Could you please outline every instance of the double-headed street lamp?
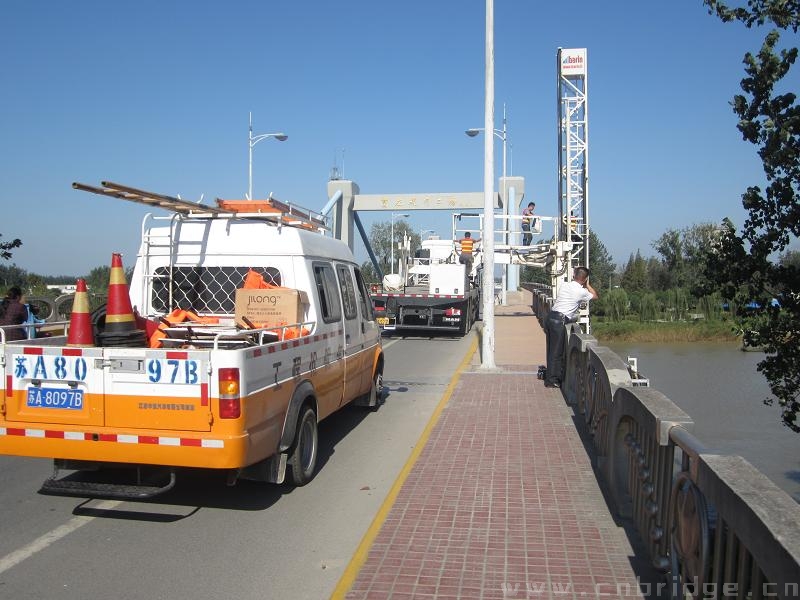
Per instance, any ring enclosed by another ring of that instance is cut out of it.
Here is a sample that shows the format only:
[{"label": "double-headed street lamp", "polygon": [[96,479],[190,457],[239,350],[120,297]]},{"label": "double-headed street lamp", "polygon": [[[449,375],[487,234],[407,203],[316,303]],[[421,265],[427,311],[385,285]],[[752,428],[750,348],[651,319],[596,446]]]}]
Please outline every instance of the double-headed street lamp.
[{"label": "double-headed street lamp", "polygon": [[391,259],[391,273],[394,274],[394,247],[395,243],[394,232],[394,222],[396,217],[407,218],[411,215],[407,214],[397,214],[393,212],[391,215]]},{"label": "double-headed street lamp", "polygon": [[[506,155],[508,136],[507,131],[506,107],[504,103],[503,108],[503,129],[493,129],[493,134],[503,141],[503,178],[506,178]],[[473,128],[465,130],[465,133],[470,137],[476,137],[479,133],[484,131],[484,128]]]},{"label": "double-headed street lamp", "polygon": [[252,112],[250,112],[249,125],[249,173],[248,196],[249,201],[253,199],[252,182],[252,159],[253,147],[259,142],[268,138],[273,138],[279,141],[284,141],[288,139],[288,135],[282,132],[262,134],[253,136],[252,123]]}]

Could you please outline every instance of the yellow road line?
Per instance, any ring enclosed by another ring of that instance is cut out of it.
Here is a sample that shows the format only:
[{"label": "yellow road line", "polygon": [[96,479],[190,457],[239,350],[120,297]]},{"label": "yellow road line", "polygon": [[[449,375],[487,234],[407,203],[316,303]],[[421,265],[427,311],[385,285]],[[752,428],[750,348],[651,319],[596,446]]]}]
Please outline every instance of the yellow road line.
[{"label": "yellow road line", "polygon": [[478,347],[478,338],[475,336],[466,355],[456,370],[412,452],[402,469],[351,559],[330,598],[332,600],[343,600],[355,581],[366,560],[370,549],[396,500],[401,488],[419,457],[429,438],[431,433],[454,390],[460,375],[469,364]]}]

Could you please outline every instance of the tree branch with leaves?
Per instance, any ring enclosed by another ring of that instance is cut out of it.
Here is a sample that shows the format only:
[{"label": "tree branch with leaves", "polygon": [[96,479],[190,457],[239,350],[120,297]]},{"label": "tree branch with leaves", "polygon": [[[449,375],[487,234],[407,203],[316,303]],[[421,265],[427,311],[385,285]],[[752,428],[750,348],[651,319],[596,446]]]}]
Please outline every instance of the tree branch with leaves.
[{"label": "tree branch with leaves", "polygon": [[[13,255],[12,250],[17,248],[21,246],[22,244],[21,240],[17,238],[9,242],[0,242],[0,257],[5,260],[9,260]],[[0,234],[0,238],[3,236]]]},{"label": "tree branch with leaves", "polygon": [[800,4],[795,0],[749,0],[745,6],[731,7],[715,0],[703,0],[711,13],[725,22],[738,22],[749,28],[767,25],[772,26],[757,54],[747,53],[744,58],[746,76],[741,82],[742,94],[735,95],[732,102],[733,111],[739,118],[737,126],[744,140],[757,146],[767,184],[763,190],[757,185],[749,186],[742,196],[742,204],[749,214],[739,234],[729,219],[725,221],[713,251],[707,258],[707,276],[737,308],[737,316],[741,324],[745,343],[763,347],[767,354],[757,367],[765,376],[782,410],[782,422],[799,433],[800,393],[800,271],[795,263],[780,260],[780,256],[800,235],[800,112],[794,92],[780,90],[797,58],[798,48],[780,48],[781,30],[797,33],[800,22]]}]

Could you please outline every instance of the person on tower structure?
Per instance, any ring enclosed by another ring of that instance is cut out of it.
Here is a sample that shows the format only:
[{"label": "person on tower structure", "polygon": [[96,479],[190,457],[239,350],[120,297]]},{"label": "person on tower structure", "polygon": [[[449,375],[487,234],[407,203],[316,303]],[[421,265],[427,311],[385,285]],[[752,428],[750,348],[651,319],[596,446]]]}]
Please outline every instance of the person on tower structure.
[{"label": "person on tower structure", "polygon": [[531,231],[536,225],[536,217],[534,216],[535,204],[534,202],[529,202],[526,208],[522,212],[522,225],[523,237],[522,244],[525,246],[530,246],[532,239]]}]

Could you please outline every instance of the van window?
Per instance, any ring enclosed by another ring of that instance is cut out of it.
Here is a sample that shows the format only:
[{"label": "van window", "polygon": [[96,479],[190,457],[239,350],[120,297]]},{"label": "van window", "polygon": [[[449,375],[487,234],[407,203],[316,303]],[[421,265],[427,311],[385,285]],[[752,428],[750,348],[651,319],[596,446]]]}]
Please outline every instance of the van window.
[{"label": "van window", "polygon": [[[165,266],[155,270],[152,288],[152,306],[155,311],[167,313],[176,308],[189,309],[199,313],[210,314],[232,314],[235,309],[235,299],[236,289],[241,288],[250,267],[221,267],[173,266],[171,270]],[[253,269],[261,274],[267,283],[281,286],[281,273],[276,267],[257,267]],[[171,290],[168,284],[170,280],[170,270],[172,279]]]},{"label": "van window", "polygon": [[341,319],[341,309],[338,288],[332,266],[325,263],[314,263],[313,266],[315,282],[320,302],[320,310],[323,321],[328,323],[337,321]]},{"label": "van window", "polygon": [[368,293],[367,288],[360,271],[358,268],[354,268],[359,298],[364,318],[371,321],[374,320],[374,316],[371,299]]},{"label": "van window", "polygon": [[346,265],[337,265],[337,273],[342,296],[343,306],[345,318],[349,320],[355,319],[358,315],[356,301],[356,297],[352,277]]}]

